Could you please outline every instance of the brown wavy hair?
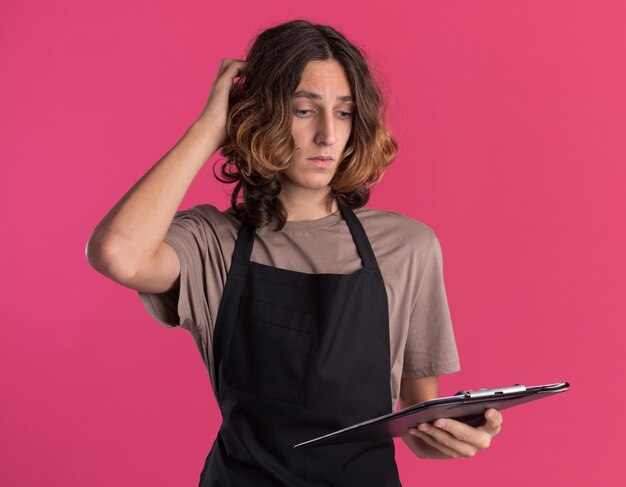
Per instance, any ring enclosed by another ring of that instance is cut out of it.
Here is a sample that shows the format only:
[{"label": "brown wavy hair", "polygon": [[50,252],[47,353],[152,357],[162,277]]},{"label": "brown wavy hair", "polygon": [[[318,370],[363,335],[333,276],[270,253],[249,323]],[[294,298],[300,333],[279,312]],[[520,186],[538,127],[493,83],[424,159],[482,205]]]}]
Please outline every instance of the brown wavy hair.
[{"label": "brown wavy hair", "polygon": [[[354,102],[352,131],[334,176],[329,184],[330,190],[326,204],[327,210],[331,211],[333,198],[353,209],[363,207],[370,198],[370,188],[381,180],[386,169],[396,157],[399,146],[387,128],[384,120],[386,108],[381,91],[371,73],[362,51],[332,27],[303,20],[292,20],[263,31],[257,36],[247,55],[245,69],[234,83],[230,93],[225,142],[219,152],[226,160],[221,168],[221,178],[213,171],[215,178],[224,183],[236,183],[231,198],[231,205],[241,221],[246,220],[256,226],[268,225],[274,217],[279,221],[276,230],[282,229],[287,218],[287,211],[278,196],[281,190],[279,175],[289,164],[296,149],[291,133],[293,110],[292,98],[307,62],[314,60],[337,60],[344,68],[353,93]],[[241,191],[243,203],[237,202]]]}]

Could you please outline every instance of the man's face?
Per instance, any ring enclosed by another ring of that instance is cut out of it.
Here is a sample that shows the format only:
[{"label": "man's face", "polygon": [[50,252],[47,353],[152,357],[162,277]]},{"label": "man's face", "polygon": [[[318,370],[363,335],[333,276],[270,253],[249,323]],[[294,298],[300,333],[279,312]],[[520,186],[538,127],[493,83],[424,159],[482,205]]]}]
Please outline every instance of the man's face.
[{"label": "man's face", "polygon": [[[281,183],[283,188],[295,189],[299,187],[314,190],[328,190],[328,186],[334,175],[352,130],[352,114],[354,107],[350,85],[342,65],[335,59],[325,61],[311,61],[306,65],[299,84],[293,96],[292,136],[296,146],[296,150],[289,166],[281,175]],[[326,161],[315,159],[316,156],[332,158]]]}]

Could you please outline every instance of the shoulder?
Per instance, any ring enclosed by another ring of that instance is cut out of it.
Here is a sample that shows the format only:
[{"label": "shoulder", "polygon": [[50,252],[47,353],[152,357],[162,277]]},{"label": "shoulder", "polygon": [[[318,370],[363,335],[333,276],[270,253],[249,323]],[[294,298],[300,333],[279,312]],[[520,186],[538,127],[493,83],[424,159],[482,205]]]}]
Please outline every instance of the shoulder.
[{"label": "shoulder", "polygon": [[222,242],[236,239],[240,223],[232,209],[221,210],[212,204],[200,204],[176,212],[169,232],[180,233],[187,235],[185,238],[203,241],[209,243],[212,241]]},{"label": "shoulder", "polygon": [[[202,222],[209,224],[224,224],[230,221],[229,209],[222,211],[215,206],[210,204],[199,204],[182,210],[178,210],[175,214],[175,219],[184,218],[194,218]],[[234,214],[232,214],[232,215],[234,219]]]},{"label": "shoulder", "polygon": [[423,255],[428,253],[436,238],[434,230],[420,220],[392,211],[364,207],[353,211],[361,222],[372,243],[384,248],[396,250],[409,249],[414,253]]},{"label": "shoulder", "polygon": [[235,214],[233,209],[229,207],[225,210],[221,210],[215,206],[210,204],[199,204],[183,210],[178,210],[175,214],[174,220],[192,220],[198,224],[214,228],[226,227],[239,227],[240,223]]}]

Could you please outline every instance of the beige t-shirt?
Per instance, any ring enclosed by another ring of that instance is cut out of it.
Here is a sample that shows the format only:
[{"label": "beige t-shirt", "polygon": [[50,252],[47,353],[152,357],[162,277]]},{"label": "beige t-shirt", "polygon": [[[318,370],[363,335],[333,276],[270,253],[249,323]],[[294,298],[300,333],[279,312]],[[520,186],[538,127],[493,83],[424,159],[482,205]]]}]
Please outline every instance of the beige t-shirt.
[{"label": "beige t-shirt", "polygon": [[[371,244],[384,280],[388,300],[390,344],[392,409],[396,411],[401,378],[413,378],[451,373],[461,370],[444,286],[442,252],[438,239],[430,227],[409,217],[394,212],[365,208],[353,210],[361,222]],[[174,248],[181,262],[180,285],[165,293],[138,293],[145,308],[157,321],[168,327],[181,326],[192,334],[209,374],[213,392],[216,397],[213,357],[213,332],[220,302],[225,285],[240,224],[232,208],[221,211],[208,203],[177,212],[164,240]],[[338,211],[321,219],[310,221],[287,221],[282,231],[274,232],[275,222],[258,229],[250,261],[299,272],[349,274],[364,266],[342,213]]]}]

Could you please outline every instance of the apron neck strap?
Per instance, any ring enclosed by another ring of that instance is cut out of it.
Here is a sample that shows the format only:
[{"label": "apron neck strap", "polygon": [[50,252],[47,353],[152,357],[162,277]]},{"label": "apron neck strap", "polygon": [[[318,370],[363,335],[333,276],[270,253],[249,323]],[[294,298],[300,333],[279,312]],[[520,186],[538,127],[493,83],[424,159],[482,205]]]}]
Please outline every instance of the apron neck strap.
[{"label": "apron neck strap", "polygon": [[349,228],[360,256],[363,262],[364,267],[368,269],[374,270],[378,269],[377,261],[374,253],[366,233],[360,221],[351,208],[347,206],[338,199],[338,204]]},{"label": "apron neck strap", "polygon": [[[365,268],[373,270],[377,270],[378,266],[373,250],[362,225],[358,218],[351,209],[338,199],[337,201],[340,209],[344,219],[345,219]],[[256,227],[245,220],[240,227],[233,256],[234,260],[245,262],[250,262],[251,255],[256,233]]]}]

